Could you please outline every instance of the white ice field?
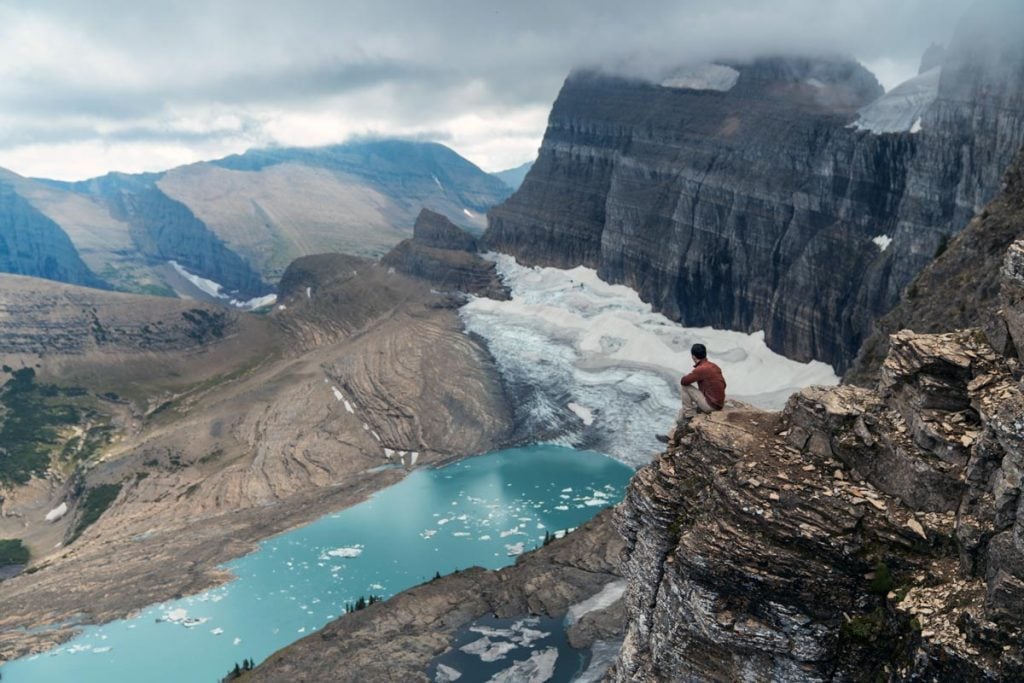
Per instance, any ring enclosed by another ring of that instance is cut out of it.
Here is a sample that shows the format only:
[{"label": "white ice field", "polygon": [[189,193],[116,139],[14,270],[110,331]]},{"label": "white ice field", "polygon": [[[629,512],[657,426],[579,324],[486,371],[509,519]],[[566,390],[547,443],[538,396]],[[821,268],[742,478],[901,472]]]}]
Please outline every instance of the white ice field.
[{"label": "white ice field", "polygon": [[839,380],[830,366],[821,362],[797,363],[773,352],[765,345],[763,331],[750,334],[706,328],[686,328],[653,311],[631,288],[601,282],[594,270],[578,267],[571,270],[523,267],[510,256],[488,255],[513,293],[510,302],[476,297],[459,311],[468,331],[484,338],[515,398],[521,430],[542,440],[597,449],[635,466],[647,462],[660,448],[655,436],[670,429],[679,406],[679,378],[693,367],[689,349],[697,341],[706,344],[711,359],[721,367],[728,383],[727,396],[767,409],[780,409],[795,390],[811,385],[835,385]]}]

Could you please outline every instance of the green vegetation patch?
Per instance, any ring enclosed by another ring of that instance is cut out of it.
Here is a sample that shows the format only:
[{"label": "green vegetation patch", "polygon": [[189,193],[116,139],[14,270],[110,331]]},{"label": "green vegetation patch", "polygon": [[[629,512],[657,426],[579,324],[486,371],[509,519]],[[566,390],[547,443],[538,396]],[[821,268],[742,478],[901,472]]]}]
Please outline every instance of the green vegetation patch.
[{"label": "green vegetation patch", "polygon": [[842,634],[849,638],[862,643],[875,641],[883,632],[886,620],[884,610],[879,606],[871,613],[854,617],[844,624],[841,630]]},{"label": "green vegetation patch", "polygon": [[143,294],[171,298],[177,298],[176,292],[171,288],[165,285],[159,284],[144,284],[139,287],[138,291]]},{"label": "green vegetation patch", "polygon": [[114,501],[121,490],[121,484],[103,484],[90,489],[86,492],[81,504],[81,512],[76,525],[68,541],[70,543],[77,539],[83,531],[98,520]]},{"label": "green vegetation patch", "polygon": [[45,472],[50,462],[50,454],[61,442],[59,431],[61,427],[77,424],[81,416],[79,410],[73,405],[63,402],[56,387],[40,385],[35,382],[35,371],[31,368],[22,368],[13,372],[0,391],[0,403],[3,409],[3,422],[0,428],[0,484],[26,484],[32,476]]},{"label": "green vegetation patch", "polygon": [[30,558],[30,553],[28,548],[24,545],[20,539],[0,539],[0,567],[15,565],[24,565],[28,563]]},{"label": "green vegetation patch", "polygon": [[363,610],[372,605],[383,601],[383,596],[376,596],[371,594],[369,597],[360,596],[355,602],[345,604],[345,613],[348,614]]},{"label": "green vegetation patch", "polygon": [[872,578],[868,588],[869,592],[878,595],[886,595],[893,589],[894,583],[891,571],[887,564],[880,561],[875,564]]},{"label": "green vegetation patch", "polygon": [[182,312],[182,317],[190,324],[190,328],[185,332],[188,336],[200,344],[223,338],[229,322],[226,314],[222,312],[213,312],[202,309],[197,308]]},{"label": "green vegetation patch", "polygon": [[[113,438],[113,428],[106,423],[107,417],[92,408],[93,400],[86,389],[78,387],[60,387],[56,385],[38,383],[34,368],[7,369],[10,376],[0,388],[0,485],[19,485],[27,483],[32,476],[44,474],[55,455],[69,462],[85,460],[97,454]],[[81,435],[67,438],[67,429],[75,425],[81,425],[85,431]]]}]

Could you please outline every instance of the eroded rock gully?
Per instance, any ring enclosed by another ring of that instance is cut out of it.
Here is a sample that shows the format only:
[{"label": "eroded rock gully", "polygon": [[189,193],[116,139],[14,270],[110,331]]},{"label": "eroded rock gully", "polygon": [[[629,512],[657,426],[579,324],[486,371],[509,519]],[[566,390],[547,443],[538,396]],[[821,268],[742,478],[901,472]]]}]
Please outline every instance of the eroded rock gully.
[{"label": "eroded rock gully", "polygon": [[877,388],[808,388],[793,396],[781,414],[741,409],[694,420],[676,445],[636,475],[615,520],[626,541],[623,567],[629,624],[624,645],[610,679],[615,681],[748,680],[1011,680],[1024,675],[1024,516],[1021,512],[1020,473],[1024,463],[1024,402],[1017,361],[995,353],[979,332],[970,330],[941,335],[896,334]]}]

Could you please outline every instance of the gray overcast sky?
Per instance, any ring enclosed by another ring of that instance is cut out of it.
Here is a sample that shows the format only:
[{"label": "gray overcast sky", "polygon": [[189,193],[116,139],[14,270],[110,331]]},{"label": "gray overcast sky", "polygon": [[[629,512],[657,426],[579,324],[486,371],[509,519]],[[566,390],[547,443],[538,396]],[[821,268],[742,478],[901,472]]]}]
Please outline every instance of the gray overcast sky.
[{"label": "gray overcast sky", "polygon": [[156,170],[267,145],[318,145],[341,141],[353,135],[400,135],[442,141],[487,170],[500,170],[532,159],[542,137],[548,110],[565,75],[576,66],[597,66],[652,76],[673,65],[717,58],[743,58],[771,52],[843,52],[862,60],[887,88],[914,74],[921,54],[931,41],[945,42],[972,0],[545,0],[443,0],[319,0],[97,1],[0,1],[0,165],[25,174],[75,180],[112,171]]}]

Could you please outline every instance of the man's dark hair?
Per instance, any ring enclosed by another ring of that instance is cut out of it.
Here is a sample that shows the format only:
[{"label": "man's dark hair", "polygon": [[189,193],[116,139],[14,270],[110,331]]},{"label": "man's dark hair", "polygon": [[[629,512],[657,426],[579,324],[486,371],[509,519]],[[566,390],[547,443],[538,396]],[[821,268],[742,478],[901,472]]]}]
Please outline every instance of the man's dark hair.
[{"label": "man's dark hair", "polygon": [[691,354],[695,357],[699,359],[704,359],[707,357],[707,353],[705,345],[699,343],[695,343],[691,348]]}]

